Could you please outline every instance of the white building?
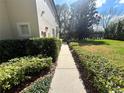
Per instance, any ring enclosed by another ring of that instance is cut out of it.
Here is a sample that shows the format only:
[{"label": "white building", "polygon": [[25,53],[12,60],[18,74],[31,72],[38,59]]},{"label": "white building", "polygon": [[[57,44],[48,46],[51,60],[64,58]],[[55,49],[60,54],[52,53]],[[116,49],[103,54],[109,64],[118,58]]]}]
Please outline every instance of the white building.
[{"label": "white building", "polygon": [[38,37],[57,37],[58,35],[58,23],[57,14],[54,2],[53,0],[0,0],[0,40],[9,39],[19,39],[23,38]]}]

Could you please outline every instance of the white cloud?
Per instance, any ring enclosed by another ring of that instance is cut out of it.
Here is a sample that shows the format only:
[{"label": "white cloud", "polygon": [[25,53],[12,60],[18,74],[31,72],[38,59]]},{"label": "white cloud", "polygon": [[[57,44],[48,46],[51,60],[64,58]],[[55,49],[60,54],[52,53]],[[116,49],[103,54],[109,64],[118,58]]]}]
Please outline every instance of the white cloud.
[{"label": "white cloud", "polygon": [[67,3],[71,3],[69,4],[76,2],[78,0],[67,0]]},{"label": "white cloud", "polygon": [[120,0],[119,2],[120,4],[124,4],[124,0]]},{"label": "white cloud", "polygon": [[123,20],[124,19],[124,15],[119,15],[121,16],[114,16],[111,20],[112,22],[116,22],[120,20]]},{"label": "white cloud", "polygon": [[[103,6],[103,4],[105,4],[107,0],[96,0],[96,7],[98,8]],[[123,0],[123,1],[124,1],[124,0]]]}]

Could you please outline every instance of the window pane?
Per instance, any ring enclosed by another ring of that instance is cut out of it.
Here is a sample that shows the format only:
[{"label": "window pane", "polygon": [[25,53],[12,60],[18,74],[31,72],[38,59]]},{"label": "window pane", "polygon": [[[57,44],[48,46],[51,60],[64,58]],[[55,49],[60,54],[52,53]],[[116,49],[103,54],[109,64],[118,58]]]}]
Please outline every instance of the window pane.
[{"label": "window pane", "polygon": [[24,35],[29,35],[29,32],[28,25],[21,25],[21,33]]}]

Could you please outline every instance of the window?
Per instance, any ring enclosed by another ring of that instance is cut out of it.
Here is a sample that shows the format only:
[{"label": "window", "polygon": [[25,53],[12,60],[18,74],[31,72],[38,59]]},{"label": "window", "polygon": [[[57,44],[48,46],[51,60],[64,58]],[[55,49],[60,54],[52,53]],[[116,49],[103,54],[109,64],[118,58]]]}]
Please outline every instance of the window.
[{"label": "window", "polygon": [[22,32],[23,35],[29,35],[29,30],[28,25],[20,25]]},{"label": "window", "polygon": [[31,31],[30,24],[28,23],[17,23],[17,27],[19,35],[19,36],[24,37],[29,37],[31,35]]},{"label": "window", "polygon": [[60,36],[59,35],[59,28],[60,27],[56,26],[56,37]]},{"label": "window", "polygon": [[44,36],[44,32],[42,30],[41,32],[41,36]]},{"label": "window", "polygon": [[52,29],[52,33],[53,37],[56,37],[56,34],[54,29]]},{"label": "window", "polygon": [[48,27],[45,27],[45,31],[47,32],[48,31]]},{"label": "window", "polygon": [[46,37],[46,32],[42,31],[41,30],[41,35],[42,37]]}]

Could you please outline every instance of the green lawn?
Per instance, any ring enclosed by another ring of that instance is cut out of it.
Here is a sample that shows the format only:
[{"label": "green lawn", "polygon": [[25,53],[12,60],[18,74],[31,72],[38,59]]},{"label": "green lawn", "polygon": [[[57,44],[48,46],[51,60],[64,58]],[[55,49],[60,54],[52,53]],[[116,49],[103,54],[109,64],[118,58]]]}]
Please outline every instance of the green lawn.
[{"label": "green lawn", "polygon": [[124,41],[110,40],[84,40],[86,41],[82,41],[80,42],[81,48],[97,54],[98,54],[107,58],[111,61],[111,63],[120,67],[124,68]]}]

